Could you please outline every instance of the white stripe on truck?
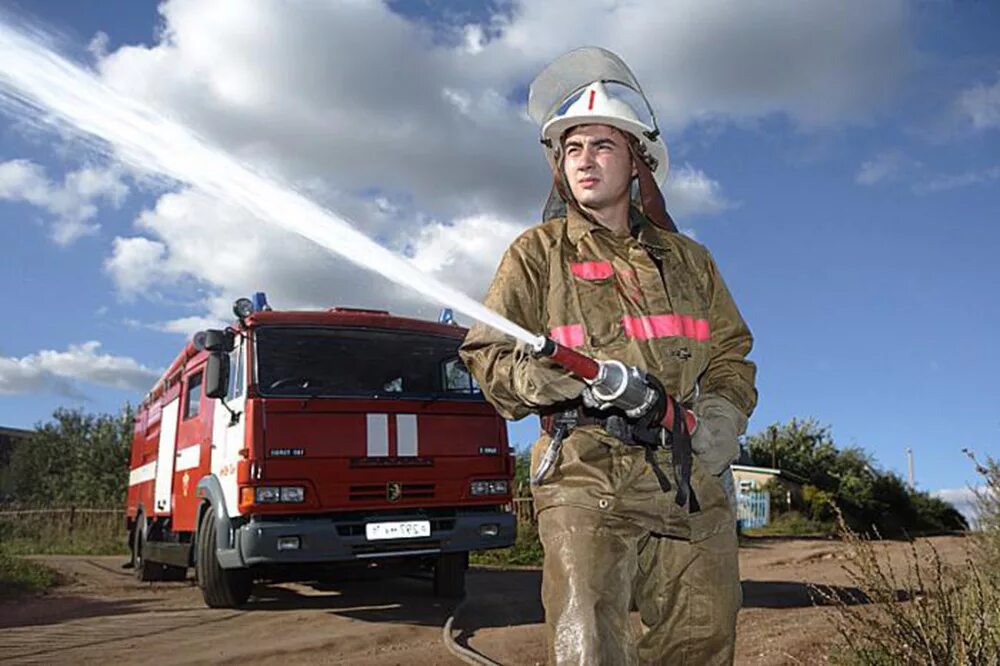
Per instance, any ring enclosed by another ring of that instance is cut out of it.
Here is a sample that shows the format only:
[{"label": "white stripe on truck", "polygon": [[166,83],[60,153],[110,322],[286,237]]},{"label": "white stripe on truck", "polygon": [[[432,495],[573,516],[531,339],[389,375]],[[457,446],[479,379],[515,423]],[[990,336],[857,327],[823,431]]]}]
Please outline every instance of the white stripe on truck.
[{"label": "white stripe on truck", "polygon": [[129,479],[129,486],[137,485],[137,484],[153,480],[155,478],[156,466],[156,460],[153,461],[141,466],[130,470]]},{"label": "white stripe on truck", "polygon": [[418,455],[418,445],[417,416],[414,414],[396,414],[397,436],[397,455],[401,457],[414,457]]},{"label": "white stripe on truck", "polygon": [[388,456],[388,416],[385,414],[367,414],[367,448],[366,455],[369,457],[384,457]]},{"label": "white stripe on truck", "polygon": [[176,461],[175,470],[177,472],[193,468],[198,467],[200,462],[200,444],[187,447],[179,450],[176,455]]}]

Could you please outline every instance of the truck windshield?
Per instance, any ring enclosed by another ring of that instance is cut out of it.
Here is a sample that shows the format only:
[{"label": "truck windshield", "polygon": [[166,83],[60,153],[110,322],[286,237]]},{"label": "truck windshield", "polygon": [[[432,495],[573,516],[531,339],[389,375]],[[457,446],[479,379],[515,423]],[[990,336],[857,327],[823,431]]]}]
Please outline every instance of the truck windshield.
[{"label": "truck windshield", "polygon": [[433,397],[453,399],[482,400],[482,394],[456,353],[461,339],[414,332],[350,328],[278,327],[260,327],[255,333],[256,376],[260,394],[267,396],[316,396],[422,398]]}]

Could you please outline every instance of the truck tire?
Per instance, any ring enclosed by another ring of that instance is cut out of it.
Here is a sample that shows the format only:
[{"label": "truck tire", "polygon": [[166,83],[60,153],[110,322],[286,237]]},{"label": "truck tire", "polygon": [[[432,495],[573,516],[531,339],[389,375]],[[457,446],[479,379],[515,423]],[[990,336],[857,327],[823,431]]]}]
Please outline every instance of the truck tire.
[{"label": "truck tire", "polygon": [[205,603],[211,608],[237,608],[246,602],[252,590],[253,580],[251,572],[247,569],[223,569],[219,564],[216,552],[217,544],[215,510],[210,506],[205,512],[200,523],[196,541],[196,554],[195,571],[198,584],[202,592]]},{"label": "truck tire", "polygon": [[134,572],[137,579],[141,582],[149,582],[162,580],[164,571],[162,565],[158,563],[147,561],[142,552],[145,541],[146,523],[145,518],[141,513],[137,518],[133,534],[133,552]]},{"label": "truck tire", "polygon": [[438,557],[434,567],[434,595],[439,597],[454,598],[461,598],[465,596],[466,553],[462,552],[444,553]]}]

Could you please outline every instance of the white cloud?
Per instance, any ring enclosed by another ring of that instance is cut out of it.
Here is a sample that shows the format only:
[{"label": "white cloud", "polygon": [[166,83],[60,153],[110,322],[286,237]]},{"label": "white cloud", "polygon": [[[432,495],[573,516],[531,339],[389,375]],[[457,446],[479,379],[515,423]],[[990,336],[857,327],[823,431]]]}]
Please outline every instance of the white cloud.
[{"label": "white cloud", "polygon": [[45,210],[55,218],[51,231],[52,240],[61,245],[68,245],[85,235],[96,233],[101,226],[93,221],[98,212],[97,201],[103,201],[114,207],[119,207],[129,191],[117,169],[87,167],[68,173],[61,185],[50,180],[42,166],[28,160],[17,159],[0,163],[0,200],[25,202]]},{"label": "white cloud", "polygon": [[672,169],[670,177],[666,183],[664,195],[671,215],[678,217],[717,213],[732,208],[736,205],[725,197],[719,182],[710,178],[701,170],[686,164],[680,167]]},{"label": "white cloud", "polygon": [[143,237],[117,237],[113,240],[111,257],[105,262],[105,269],[112,277],[120,293],[129,298],[148,291],[154,287],[163,286],[164,271],[163,264],[167,249],[163,243]]},{"label": "white cloud", "polygon": [[949,503],[966,518],[970,526],[975,527],[978,515],[978,502],[976,493],[983,491],[981,489],[966,487],[955,489],[945,489],[934,491],[930,494]]},{"label": "white cloud", "polygon": [[958,98],[958,106],[960,110],[969,120],[974,128],[979,130],[1000,128],[1000,77],[993,85],[977,85],[962,92]]},{"label": "white cloud", "polygon": [[[232,319],[231,307],[235,298],[266,290],[272,304],[278,309],[321,309],[337,305],[387,308],[397,313],[433,315],[436,308],[381,277],[292,234],[254,218],[238,208],[189,190],[161,196],[154,208],[143,212],[135,224],[142,236],[116,238],[105,268],[119,292],[127,297],[141,296],[152,298],[181,295],[197,312],[190,316],[164,322],[145,323],[140,326],[185,334]],[[391,236],[391,247],[401,254],[408,252],[420,268],[477,297],[483,293],[502,250],[522,227],[513,223],[486,217],[466,217],[448,225],[430,222],[411,228],[391,229],[400,214],[396,205],[377,197],[369,205],[365,230],[371,237]]]},{"label": "white cloud", "polygon": [[487,280],[491,277],[504,250],[525,227],[519,224],[487,215],[477,215],[459,219],[450,224],[433,223],[424,227],[413,244],[412,262],[422,270],[430,274],[446,278],[447,282],[462,286],[473,294],[481,295],[487,286]]},{"label": "white cloud", "polygon": [[783,114],[808,127],[866,118],[888,95],[908,69],[913,52],[907,29],[908,4],[900,0],[835,2],[787,0],[755,4],[728,0],[638,0],[627,3],[560,1],[521,4],[495,51],[505,47],[524,51],[537,63],[578,45],[597,42],[621,54],[635,71],[644,87],[652,95],[662,121],[673,127],[682,127],[694,118],[717,117],[740,120]]},{"label": "white cloud", "polygon": [[177,333],[189,337],[198,331],[211,328],[222,328],[231,321],[234,317],[224,317],[191,316],[160,322],[153,325],[154,330],[171,333]]},{"label": "white cloud", "polygon": [[985,169],[968,171],[956,174],[939,174],[915,185],[913,189],[917,194],[931,194],[1000,180],[1000,167],[993,167]]},{"label": "white cloud", "polygon": [[0,357],[0,394],[21,394],[50,390],[75,397],[82,397],[74,383],[81,382],[134,391],[145,391],[160,373],[141,364],[132,358],[100,353],[101,343],[97,341],[89,341],[81,344],[71,344],[65,351],[45,350],[19,358]]},{"label": "white cloud", "polygon": [[886,151],[863,163],[855,177],[855,182],[861,185],[870,186],[878,183],[898,180],[921,165],[898,151]]},{"label": "white cloud", "polygon": [[318,176],[348,193],[377,188],[410,196],[415,207],[446,219],[484,213],[519,219],[538,214],[548,179],[534,128],[525,118],[516,92],[552,58],[581,44],[598,42],[624,55],[652,96],[664,126],[674,135],[695,119],[713,118],[744,122],[780,113],[799,125],[816,126],[866,119],[906,72],[912,51],[906,26],[907,4],[901,0],[837,3],[791,0],[752,4],[718,0],[638,0],[610,5],[602,0],[520,3],[503,15],[460,28],[453,44],[433,38],[426,26],[393,14],[383,2],[289,4],[267,0],[247,5],[197,0],[171,0],[160,5],[164,23],[158,44],[121,47],[98,62],[108,84],[138,96],[191,125],[208,138],[297,182]]}]

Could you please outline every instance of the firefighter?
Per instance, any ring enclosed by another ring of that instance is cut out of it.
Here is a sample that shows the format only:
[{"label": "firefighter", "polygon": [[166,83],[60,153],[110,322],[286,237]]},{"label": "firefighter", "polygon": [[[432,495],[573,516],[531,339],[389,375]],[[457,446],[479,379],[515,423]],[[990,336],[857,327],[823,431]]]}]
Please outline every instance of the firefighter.
[{"label": "firefighter", "polygon": [[[549,661],[555,664],[729,664],[733,660],[737,611],[741,604],[735,512],[730,465],[739,453],[738,439],[756,402],[755,367],[747,358],[752,338],[707,249],[675,231],[659,190],[669,168],[666,145],[627,102],[609,94],[603,81],[593,80],[572,104],[543,124],[542,137],[555,180],[544,222],[522,233],[505,252],[484,304],[524,327],[598,359],[616,359],[650,374],[677,403],[692,409],[692,460],[686,473],[674,447],[637,445],[629,419],[596,398],[578,378],[486,326],[475,324],[462,344],[461,355],[492,404],[509,420],[535,413],[542,417],[543,433],[532,449],[533,495],[544,556],[542,593],[547,629]],[[550,469],[538,470],[557,433],[564,438]],[[644,631],[634,637],[628,618],[633,604],[638,610]]]}]

